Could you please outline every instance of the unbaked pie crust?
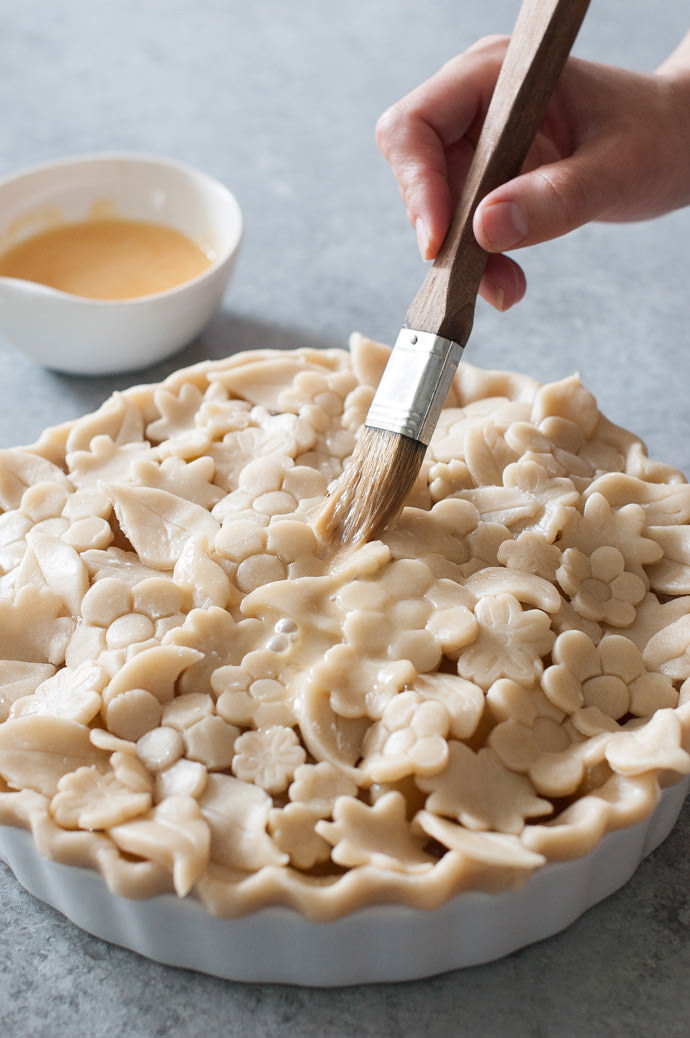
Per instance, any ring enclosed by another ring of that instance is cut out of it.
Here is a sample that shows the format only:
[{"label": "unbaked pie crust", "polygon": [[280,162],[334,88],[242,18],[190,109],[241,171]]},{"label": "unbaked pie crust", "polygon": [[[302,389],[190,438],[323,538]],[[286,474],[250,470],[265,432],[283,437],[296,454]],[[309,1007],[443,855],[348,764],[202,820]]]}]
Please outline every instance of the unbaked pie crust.
[{"label": "unbaked pie crust", "polygon": [[355,334],[348,350],[255,351],[181,370],[162,383],[118,392],[93,414],[45,432],[34,446],[0,451],[0,824],[28,828],[40,853],[63,863],[98,869],[111,891],[135,899],[169,891],[199,899],[214,916],[240,916],[269,904],[289,904],[311,919],[331,920],[366,904],[388,900],[431,910],[461,891],[518,889],[543,864],[584,857],[612,830],[634,825],[652,814],[662,789],[690,772],[690,489],[681,473],[649,459],[640,439],[609,422],[576,376],[545,386],[526,376],[461,365],[413,492],[399,523],[380,540],[333,556],[311,529],[325,494],[352,452],[389,349]]}]

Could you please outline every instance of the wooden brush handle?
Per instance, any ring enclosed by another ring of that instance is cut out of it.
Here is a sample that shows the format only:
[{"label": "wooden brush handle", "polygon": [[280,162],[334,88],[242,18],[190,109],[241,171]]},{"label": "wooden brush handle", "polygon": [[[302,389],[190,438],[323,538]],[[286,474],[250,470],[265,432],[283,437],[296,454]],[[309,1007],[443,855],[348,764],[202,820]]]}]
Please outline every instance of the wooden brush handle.
[{"label": "wooden brush handle", "polygon": [[410,329],[432,333],[465,345],[472,327],[476,299],[487,256],[473,237],[472,222],[476,206],[485,195],[518,174],[543,118],[554,88],[588,7],[589,0],[523,0],[456,212],[439,254],[407,312],[406,323]]}]

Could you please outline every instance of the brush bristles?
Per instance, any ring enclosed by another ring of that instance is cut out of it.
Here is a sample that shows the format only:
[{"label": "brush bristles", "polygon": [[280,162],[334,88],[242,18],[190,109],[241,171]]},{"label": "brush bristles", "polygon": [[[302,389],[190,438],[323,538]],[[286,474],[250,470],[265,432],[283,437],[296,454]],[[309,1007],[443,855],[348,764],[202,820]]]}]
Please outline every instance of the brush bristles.
[{"label": "brush bristles", "polygon": [[315,531],[333,546],[339,548],[356,545],[377,537],[396,520],[419,473],[426,449],[424,444],[407,436],[371,427],[365,427],[347,466],[325,502],[315,522]]}]

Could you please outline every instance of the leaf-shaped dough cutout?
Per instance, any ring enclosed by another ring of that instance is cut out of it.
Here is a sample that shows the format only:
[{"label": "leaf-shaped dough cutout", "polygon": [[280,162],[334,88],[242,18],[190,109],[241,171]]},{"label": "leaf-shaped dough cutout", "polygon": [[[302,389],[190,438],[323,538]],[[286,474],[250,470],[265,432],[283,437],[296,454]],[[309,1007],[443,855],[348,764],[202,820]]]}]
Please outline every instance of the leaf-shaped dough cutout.
[{"label": "leaf-shaped dough cutout", "polygon": [[88,450],[92,440],[98,435],[107,435],[114,443],[123,444],[143,440],[143,420],[141,411],[131,393],[115,392],[97,411],[83,417],[72,425],[66,443],[66,453],[81,450]]},{"label": "leaf-shaped dough cutout", "polygon": [[203,507],[163,490],[124,484],[109,485],[108,491],[112,498],[118,520],[125,534],[140,558],[146,565],[162,570],[171,570],[189,537],[193,535],[204,536],[212,543],[219,529],[219,524]]},{"label": "leaf-shaped dough cutout", "polygon": [[684,679],[690,676],[690,614],[685,614],[675,620],[659,630],[651,636],[644,649],[643,654],[644,662],[649,670],[657,670],[673,679]]},{"label": "leaf-shaped dough cutout", "polygon": [[620,774],[635,776],[658,769],[662,771],[671,770],[687,775],[690,771],[690,755],[682,748],[683,728],[676,712],[672,708],[660,709],[641,727],[631,731],[623,731],[613,734],[606,745],[605,757],[613,770]]},{"label": "leaf-shaped dough cutout", "polygon": [[19,507],[24,492],[30,487],[38,483],[48,483],[53,482],[69,488],[71,485],[64,472],[50,461],[29,451],[18,448],[0,450],[0,507],[6,511]]},{"label": "leaf-shaped dough cutout", "polygon": [[205,791],[199,800],[201,811],[211,830],[211,859],[227,867],[249,872],[271,865],[286,865],[290,857],[280,850],[267,831],[269,813],[273,806],[272,798],[259,787],[230,776],[218,774],[209,774]]},{"label": "leaf-shaped dough cutout", "polygon": [[0,722],[4,721],[8,716],[13,703],[21,698],[32,694],[40,683],[55,674],[55,667],[50,664],[0,659]]},{"label": "leaf-shaped dough cutout", "polygon": [[27,552],[20,568],[18,582],[20,586],[30,584],[46,587],[63,601],[68,612],[74,617],[79,617],[82,600],[89,586],[89,577],[87,568],[80,556],[72,547],[59,538],[45,533],[39,529],[33,528],[26,536]]},{"label": "leaf-shaped dough cutout", "polygon": [[106,682],[106,675],[102,667],[91,661],[87,661],[74,668],[66,667],[61,669],[38,686],[34,693],[16,701],[12,709],[12,717],[35,715],[65,718],[84,724],[89,724],[100,710],[101,704],[100,690]]},{"label": "leaf-shaped dough cutout", "polygon": [[608,501],[612,508],[617,509],[629,503],[640,504],[644,508],[648,527],[684,524],[690,521],[690,484],[682,483],[669,484],[648,482],[626,473],[613,472],[604,474],[594,481],[585,491],[585,496],[595,493],[601,493]]},{"label": "leaf-shaped dough cutout", "polygon": [[74,451],[67,455],[67,463],[72,480],[80,489],[96,487],[102,482],[111,482],[125,479],[137,461],[147,458],[151,453],[150,444],[143,442],[117,444],[108,435],[97,435],[91,442],[88,450]]},{"label": "leaf-shaped dough cutout", "polygon": [[486,567],[471,575],[465,582],[465,588],[478,598],[488,595],[498,595],[506,592],[513,595],[518,601],[530,603],[549,613],[557,612],[561,604],[561,598],[557,589],[548,581],[534,574],[515,569],[496,567]]},{"label": "leaf-shaped dough cutout", "polygon": [[664,550],[664,558],[657,563],[649,567],[648,572],[652,586],[656,591],[672,595],[682,595],[690,593],[690,526],[686,523],[682,525],[655,526],[649,528],[649,534]]},{"label": "leaf-shaped dough cutout", "polygon": [[136,819],[113,827],[110,831],[111,838],[124,851],[161,864],[172,872],[174,886],[178,896],[184,897],[201,877],[209,861],[210,833],[208,825],[202,816],[197,803],[192,797],[174,796],[165,799],[153,810],[148,818]]},{"label": "leaf-shaped dough cutout", "polygon": [[390,346],[368,339],[358,333],[353,333],[350,337],[349,344],[353,369],[360,383],[373,389],[377,387],[391,352]]},{"label": "leaf-shaped dough cutout", "polygon": [[483,486],[474,489],[459,491],[456,497],[470,502],[474,505],[485,522],[497,522],[508,526],[534,517],[539,510],[539,503],[534,496],[519,488],[500,486]]},{"label": "leaf-shaped dough cutout", "polygon": [[13,602],[0,598],[0,658],[30,662],[45,662],[57,665],[64,661],[65,651],[74,628],[74,621],[62,615],[63,601],[50,591],[30,585],[20,588]]},{"label": "leaf-shaped dough cutout", "polygon": [[136,654],[119,670],[106,687],[103,693],[103,701],[106,706],[117,696],[131,689],[143,689],[149,691],[162,703],[170,701],[175,696],[175,682],[184,670],[203,657],[203,653],[195,649],[179,645],[169,644],[150,647]]},{"label": "leaf-shaped dough cutout", "polygon": [[81,557],[87,566],[93,581],[111,577],[132,587],[146,579],[161,579],[159,571],[152,567],[144,565],[134,552],[121,549],[111,545],[106,549],[87,549],[81,553]]},{"label": "leaf-shaped dough cutout", "polygon": [[62,776],[84,766],[95,766],[105,770],[108,766],[109,755],[93,746],[90,740],[88,727],[70,720],[40,716],[33,716],[6,720],[0,727],[0,774],[11,787],[18,789],[27,788],[52,797]]},{"label": "leaf-shaped dough cutout", "polygon": [[425,833],[453,851],[457,851],[471,859],[488,865],[526,869],[535,869],[547,861],[543,855],[530,850],[521,843],[520,838],[511,834],[473,831],[423,809],[415,816],[414,821]]},{"label": "leaf-shaped dough cutout", "polygon": [[587,439],[592,435],[599,419],[599,414],[595,397],[582,384],[578,375],[572,375],[560,381],[546,384],[539,389],[533,403],[531,422],[537,426],[545,419],[552,416],[565,418],[579,426]]},{"label": "leaf-shaped dough cutout", "polygon": [[224,385],[236,395],[255,405],[261,405],[269,409],[278,409],[279,397],[286,387],[301,373],[311,371],[322,373],[324,369],[324,363],[316,363],[301,350],[288,355],[277,353],[272,357],[266,357],[253,362],[246,363],[230,372],[222,381]]}]

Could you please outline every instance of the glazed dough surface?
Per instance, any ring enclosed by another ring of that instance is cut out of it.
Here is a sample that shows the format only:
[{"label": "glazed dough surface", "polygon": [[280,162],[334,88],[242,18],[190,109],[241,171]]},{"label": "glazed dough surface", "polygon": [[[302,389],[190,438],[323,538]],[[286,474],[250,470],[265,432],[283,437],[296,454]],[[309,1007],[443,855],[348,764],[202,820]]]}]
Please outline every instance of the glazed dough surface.
[{"label": "glazed dough surface", "polygon": [[45,433],[34,446],[0,451],[0,823],[29,827],[41,852],[62,862],[95,867],[115,892],[137,898],[167,890],[198,897],[212,914],[234,916],[276,901],[326,920],[369,902],[390,900],[431,908],[462,890],[516,888],[544,863],[586,855],[608,830],[633,824],[652,812],[661,786],[690,771],[690,490],[681,474],[649,459],[640,440],[606,420],[576,376],[553,384],[462,365],[400,523],[380,540],[331,557],[310,525],[352,450],[389,351],[355,334],[349,350],[257,351],[179,371],[161,384],[118,392],[95,413]]}]

